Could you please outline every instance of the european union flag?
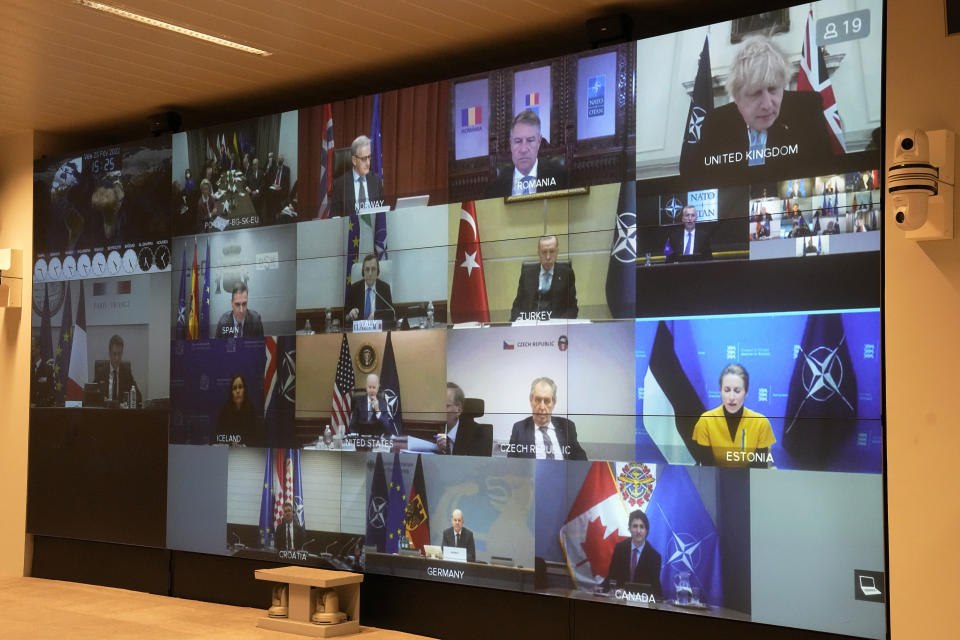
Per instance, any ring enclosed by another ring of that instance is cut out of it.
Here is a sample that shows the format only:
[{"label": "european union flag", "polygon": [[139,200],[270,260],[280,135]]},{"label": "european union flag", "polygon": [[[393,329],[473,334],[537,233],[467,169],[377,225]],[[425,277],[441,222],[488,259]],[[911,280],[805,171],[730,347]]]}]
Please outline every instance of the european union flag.
[{"label": "european union flag", "polygon": [[386,520],[388,504],[387,488],[382,454],[377,453],[375,468],[370,489],[367,507],[367,520],[365,540],[365,545],[376,547],[377,551],[384,552],[386,540]]},{"label": "european union flag", "polygon": [[385,552],[392,554],[398,553],[401,537],[406,537],[405,517],[407,501],[399,453],[395,453],[391,479],[388,489],[388,502],[386,518],[386,541]]},{"label": "european union flag", "polygon": [[661,468],[653,494],[646,510],[649,521],[648,541],[661,555],[662,563],[660,576],[664,599],[683,602],[692,595],[692,588],[700,589],[700,602],[714,606],[723,606],[721,562],[719,539],[715,526],[684,466],[670,465]]}]

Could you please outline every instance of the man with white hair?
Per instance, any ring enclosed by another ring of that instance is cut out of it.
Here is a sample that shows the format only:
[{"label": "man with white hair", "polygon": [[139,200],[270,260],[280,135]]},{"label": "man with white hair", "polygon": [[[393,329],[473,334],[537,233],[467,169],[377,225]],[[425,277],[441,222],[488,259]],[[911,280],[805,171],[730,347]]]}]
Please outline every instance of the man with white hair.
[{"label": "man with white hair", "polygon": [[366,394],[363,398],[354,401],[351,411],[351,418],[349,428],[351,432],[356,433],[360,425],[369,426],[376,424],[382,429],[384,436],[399,435],[396,428],[384,394],[380,392],[380,384],[379,377],[371,372],[366,379]]},{"label": "man with white hair", "polygon": [[334,180],[331,204],[331,216],[335,217],[351,215],[365,208],[382,206],[384,202],[383,184],[379,176],[371,171],[371,139],[361,134],[351,143],[351,160],[352,168]]},{"label": "man with white hair", "polygon": [[710,183],[747,178],[754,181],[759,173],[784,177],[822,173],[822,165],[833,157],[827,123],[820,94],[814,91],[785,91],[792,73],[782,54],[768,37],[757,36],[745,40],[735,54],[727,77],[726,90],[732,101],[708,114],[702,124],[699,142],[694,147],[694,151],[681,159],[680,172],[683,177]]}]

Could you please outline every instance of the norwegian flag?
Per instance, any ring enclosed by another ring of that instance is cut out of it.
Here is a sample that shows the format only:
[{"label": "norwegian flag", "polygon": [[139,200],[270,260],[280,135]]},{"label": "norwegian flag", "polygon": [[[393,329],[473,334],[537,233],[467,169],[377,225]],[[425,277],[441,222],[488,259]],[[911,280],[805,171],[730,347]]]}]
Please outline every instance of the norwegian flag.
[{"label": "norwegian flag", "polygon": [[808,14],[803,41],[797,85],[798,91],[815,91],[821,95],[824,110],[824,114],[830,134],[832,147],[835,154],[846,153],[846,148],[842,123],[831,82],[825,64],[823,47],[816,47],[816,59],[813,53],[814,46],[813,37],[811,31],[813,24],[813,14],[812,9]]},{"label": "norwegian flag", "polygon": [[274,534],[283,516],[283,504],[288,502],[293,505],[296,519],[305,528],[305,519],[303,511],[302,481],[301,477],[300,450],[280,448],[274,449],[267,448],[261,504],[259,531],[261,546],[265,548],[272,547]]},{"label": "norwegian flag", "polygon": [[346,334],[343,333],[340,354],[336,370],[334,387],[332,397],[331,422],[334,430],[339,430],[339,426],[345,428],[349,424],[352,406],[352,394],[355,384],[355,377]]},{"label": "norwegian flag", "polygon": [[451,318],[454,323],[471,322],[490,322],[490,316],[483,267],[477,215],[475,203],[471,201],[463,203],[460,214],[460,222],[454,276],[450,299]]},{"label": "norwegian flag", "polygon": [[317,218],[324,219],[330,218],[330,206],[329,195],[332,189],[332,175],[334,144],[334,132],[332,110],[331,104],[325,104],[323,110],[323,116],[325,123],[325,133],[322,145],[323,152],[320,161],[320,177],[319,181],[320,195],[320,204]]}]

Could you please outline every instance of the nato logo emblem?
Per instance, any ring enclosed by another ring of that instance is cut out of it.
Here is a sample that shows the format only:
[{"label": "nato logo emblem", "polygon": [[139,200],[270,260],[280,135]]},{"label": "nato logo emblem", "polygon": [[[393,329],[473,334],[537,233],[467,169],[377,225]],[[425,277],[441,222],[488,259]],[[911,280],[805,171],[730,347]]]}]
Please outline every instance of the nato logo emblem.
[{"label": "nato logo emblem", "polygon": [[672,195],[667,201],[665,205],[661,207],[661,224],[673,224],[680,221],[678,213],[682,211],[683,207],[682,201],[675,195]]},{"label": "nato logo emblem", "polygon": [[587,87],[588,111],[588,117],[604,116],[605,85],[605,75],[601,75],[593,76],[588,79]]},{"label": "nato logo emblem", "polygon": [[705,118],[706,112],[701,106],[694,106],[691,110],[687,130],[689,137],[684,141],[689,144],[695,144],[699,142],[701,137],[701,130],[702,124]]},{"label": "nato logo emblem", "polygon": [[396,416],[398,400],[399,400],[398,394],[392,389],[386,388],[383,392],[387,405],[386,410],[392,419]]}]

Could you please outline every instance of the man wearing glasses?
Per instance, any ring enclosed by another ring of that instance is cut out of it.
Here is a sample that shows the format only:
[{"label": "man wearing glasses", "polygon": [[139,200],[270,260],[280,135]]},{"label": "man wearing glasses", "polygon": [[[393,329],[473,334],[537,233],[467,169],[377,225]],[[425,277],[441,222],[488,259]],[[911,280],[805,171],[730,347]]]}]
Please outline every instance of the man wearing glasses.
[{"label": "man wearing glasses", "polygon": [[384,200],[383,186],[379,176],[370,172],[371,162],[370,138],[362,135],[355,139],[351,145],[351,156],[352,170],[345,173],[334,181],[331,208],[331,215],[336,217],[350,215],[366,208],[383,206]]}]

